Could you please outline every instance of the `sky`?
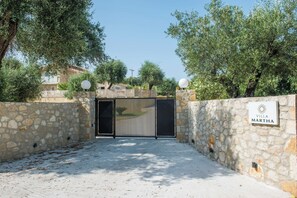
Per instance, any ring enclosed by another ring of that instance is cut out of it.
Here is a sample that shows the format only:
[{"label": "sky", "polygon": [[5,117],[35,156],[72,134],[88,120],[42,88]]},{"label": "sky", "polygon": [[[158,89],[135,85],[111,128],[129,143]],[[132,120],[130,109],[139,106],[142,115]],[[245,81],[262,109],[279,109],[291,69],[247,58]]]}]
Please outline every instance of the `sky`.
[{"label": "sky", "polygon": [[[127,77],[134,76],[138,76],[138,72],[142,64],[147,60],[159,65],[167,78],[175,78],[177,81],[182,78],[188,78],[184,70],[185,69],[180,59],[175,52],[177,45],[177,41],[169,36],[165,33],[171,23],[176,23],[175,18],[171,15],[175,10],[186,12],[197,11],[202,17],[206,13],[204,8],[206,4],[210,3],[210,0],[93,0],[93,6],[91,10],[93,13],[93,22],[99,22],[103,28],[106,36],[105,41],[105,53],[114,59],[118,59],[125,63],[128,70]],[[224,5],[236,5],[242,8],[247,15],[257,3],[257,0],[223,0]]]}]

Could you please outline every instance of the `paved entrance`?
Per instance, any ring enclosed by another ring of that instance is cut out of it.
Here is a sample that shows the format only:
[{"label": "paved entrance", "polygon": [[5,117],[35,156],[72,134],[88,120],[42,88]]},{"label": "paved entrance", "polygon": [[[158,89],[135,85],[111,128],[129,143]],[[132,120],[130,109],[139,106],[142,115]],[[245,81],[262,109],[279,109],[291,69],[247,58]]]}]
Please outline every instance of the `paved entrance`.
[{"label": "paved entrance", "polygon": [[93,143],[88,143],[64,150],[59,150],[38,155],[33,156],[16,162],[0,164],[0,197],[109,197],[197,197],[202,198],[221,197],[248,197],[266,198],[276,197],[274,198],[290,197],[289,194],[277,189],[266,185],[248,177],[240,175],[217,164],[201,155],[187,144],[179,144],[173,139],[128,139],[120,138],[116,139],[106,138],[99,138]]}]

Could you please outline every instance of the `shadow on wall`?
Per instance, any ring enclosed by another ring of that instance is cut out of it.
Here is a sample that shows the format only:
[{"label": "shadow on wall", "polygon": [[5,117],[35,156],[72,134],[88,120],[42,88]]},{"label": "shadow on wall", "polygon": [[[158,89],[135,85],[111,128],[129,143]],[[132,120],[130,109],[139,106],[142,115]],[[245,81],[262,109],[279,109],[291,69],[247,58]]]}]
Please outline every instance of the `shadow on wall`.
[{"label": "shadow on wall", "polygon": [[114,173],[133,172],[139,176],[141,180],[153,182],[157,185],[169,185],[173,184],[181,179],[202,179],[225,175],[233,175],[234,172],[225,168],[201,155],[197,155],[196,151],[188,145],[176,143],[175,139],[167,140],[139,139],[118,139],[100,138],[91,143],[79,144],[69,149],[53,151],[37,155],[32,156],[28,158],[10,163],[4,163],[0,165],[0,173],[15,172],[22,175],[22,171],[26,171],[26,174],[45,174],[55,173],[60,177],[67,175],[79,175],[87,173],[102,172],[107,174]]},{"label": "shadow on wall", "polygon": [[189,128],[190,132],[189,139],[190,144],[194,147],[201,153],[209,158],[218,162],[226,167],[227,167],[238,172],[242,172],[242,166],[240,162],[239,151],[237,145],[239,145],[239,139],[238,134],[234,134],[237,132],[230,126],[237,124],[232,123],[232,114],[224,109],[218,107],[223,107],[223,104],[215,106],[211,106],[207,101],[200,101],[202,102],[192,104],[193,106],[189,111],[190,115],[189,116]]}]

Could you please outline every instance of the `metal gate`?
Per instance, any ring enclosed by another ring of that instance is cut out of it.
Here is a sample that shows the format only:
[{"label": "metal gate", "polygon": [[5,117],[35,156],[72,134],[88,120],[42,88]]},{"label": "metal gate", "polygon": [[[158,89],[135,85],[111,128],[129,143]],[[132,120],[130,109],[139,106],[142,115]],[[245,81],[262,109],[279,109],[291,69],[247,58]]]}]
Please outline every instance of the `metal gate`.
[{"label": "metal gate", "polygon": [[121,137],[125,136],[142,137],[175,137],[175,100],[173,99],[140,98],[118,98],[114,99],[96,99],[96,136],[106,136]]},{"label": "metal gate", "polygon": [[173,99],[168,99],[164,100],[157,100],[157,136],[160,137],[171,137],[175,135],[174,133],[175,129],[175,100]]}]

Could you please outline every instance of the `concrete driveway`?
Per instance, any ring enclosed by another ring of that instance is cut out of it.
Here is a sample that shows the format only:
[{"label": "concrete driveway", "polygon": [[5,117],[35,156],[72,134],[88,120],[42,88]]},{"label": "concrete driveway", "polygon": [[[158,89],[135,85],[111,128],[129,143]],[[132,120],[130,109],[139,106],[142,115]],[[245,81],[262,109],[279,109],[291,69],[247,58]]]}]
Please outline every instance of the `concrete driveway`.
[{"label": "concrete driveway", "polygon": [[256,198],[265,197],[274,198],[290,197],[290,195],[280,190],[266,185],[248,177],[240,175],[219,165],[203,156],[186,144],[179,144],[173,139],[165,140],[122,138],[113,139],[105,138],[100,138],[91,143],[77,145],[71,148],[53,151],[37,155],[11,163],[6,163],[0,164],[0,197],[89,197],[178,197],[197,197],[201,198],[218,197],[250,197]]}]

